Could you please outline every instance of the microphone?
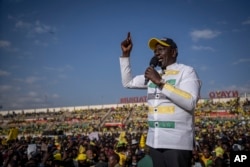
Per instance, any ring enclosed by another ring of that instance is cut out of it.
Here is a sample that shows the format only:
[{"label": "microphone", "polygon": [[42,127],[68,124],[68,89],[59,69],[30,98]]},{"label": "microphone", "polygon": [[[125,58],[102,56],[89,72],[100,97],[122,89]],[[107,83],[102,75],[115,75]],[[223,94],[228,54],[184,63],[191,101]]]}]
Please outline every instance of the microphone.
[{"label": "microphone", "polygon": [[[154,68],[158,65],[159,61],[158,63],[158,58],[155,56],[153,56],[150,61],[149,65]],[[149,81],[148,77],[147,79],[146,77],[145,80],[144,85],[148,85],[147,84]]]}]

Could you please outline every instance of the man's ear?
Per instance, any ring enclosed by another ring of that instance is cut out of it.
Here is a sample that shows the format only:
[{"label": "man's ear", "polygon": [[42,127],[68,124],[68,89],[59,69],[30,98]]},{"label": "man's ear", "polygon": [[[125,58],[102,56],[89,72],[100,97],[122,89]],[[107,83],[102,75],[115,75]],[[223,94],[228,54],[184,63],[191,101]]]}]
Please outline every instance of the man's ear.
[{"label": "man's ear", "polygon": [[177,57],[177,49],[173,48],[171,50],[172,57]]}]

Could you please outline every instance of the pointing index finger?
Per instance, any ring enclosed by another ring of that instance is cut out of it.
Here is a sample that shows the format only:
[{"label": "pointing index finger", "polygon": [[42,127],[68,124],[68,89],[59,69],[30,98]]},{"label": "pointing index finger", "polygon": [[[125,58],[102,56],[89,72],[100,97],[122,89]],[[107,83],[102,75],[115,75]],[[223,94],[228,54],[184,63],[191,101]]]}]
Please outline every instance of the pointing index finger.
[{"label": "pointing index finger", "polygon": [[130,40],[131,36],[130,37],[130,32],[128,32],[127,36],[127,40]]}]

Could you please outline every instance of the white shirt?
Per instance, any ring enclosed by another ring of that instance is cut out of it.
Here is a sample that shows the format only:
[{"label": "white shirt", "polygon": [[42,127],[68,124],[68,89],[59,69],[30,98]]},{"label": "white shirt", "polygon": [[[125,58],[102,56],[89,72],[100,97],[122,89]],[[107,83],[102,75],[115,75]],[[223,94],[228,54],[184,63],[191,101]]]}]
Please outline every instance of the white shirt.
[{"label": "white shirt", "polygon": [[138,75],[133,77],[131,71],[130,58],[120,57],[120,65],[122,81],[123,86],[127,88],[147,89],[148,103],[149,108],[148,119],[149,127],[146,144],[151,147],[156,148],[174,149],[189,150],[193,150],[194,132],[194,110],[199,97],[201,83],[195,71],[192,67],[181,64],[175,63],[167,67],[167,68],[162,75],[162,77],[166,83],[161,91],[153,82],[149,81],[147,85],[143,85],[145,80],[144,75]]}]

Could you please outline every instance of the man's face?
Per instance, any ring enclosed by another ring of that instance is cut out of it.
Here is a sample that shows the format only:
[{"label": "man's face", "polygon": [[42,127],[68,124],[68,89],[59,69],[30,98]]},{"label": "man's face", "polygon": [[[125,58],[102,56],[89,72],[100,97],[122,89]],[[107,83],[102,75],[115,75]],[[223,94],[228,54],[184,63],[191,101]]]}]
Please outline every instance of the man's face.
[{"label": "man's face", "polygon": [[205,158],[209,158],[210,156],[209,150],[208,149],[204,149],[203,152],[203,154]]},{"label": "man's face", "polygon": [[88,159],[92,160],[94,157],[93,151],[91,150],[87,150],[86,153]]},{"label": "man's face", "polygon": [[175,50],[170,47],[167,47],[160,44],[156,44],[156,47],[154,51],[155,56],[157,57],[159,61],[159,65],[160,67],[165,69],[168,65],[170,65],[174,63],[176,59],[174,58],[176,57]]},{"label": "man's face", "polygon": [[108,160],[108,166],[110,167],[114,167],[117,163],[117,162],[114,158],[113,156],[110,156]]}]

